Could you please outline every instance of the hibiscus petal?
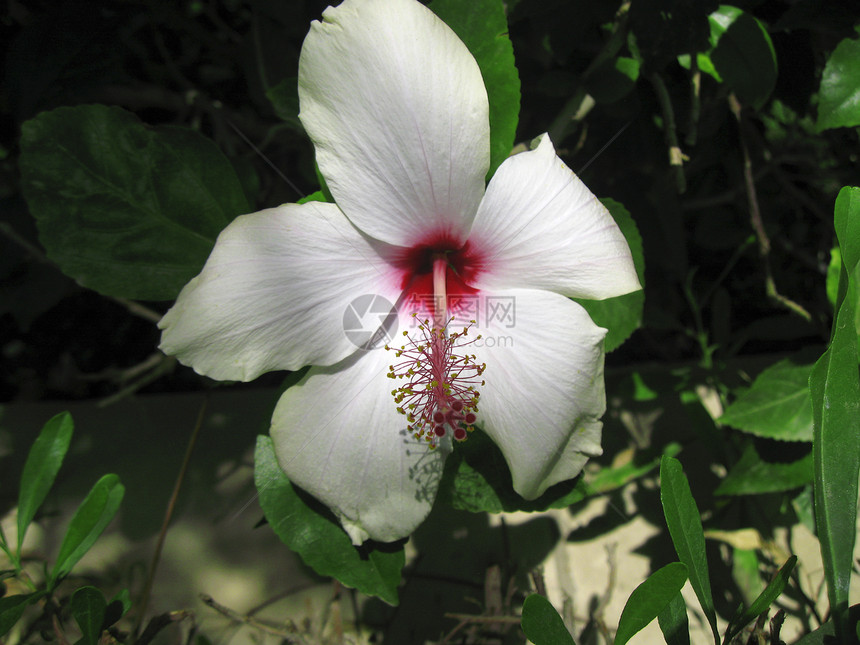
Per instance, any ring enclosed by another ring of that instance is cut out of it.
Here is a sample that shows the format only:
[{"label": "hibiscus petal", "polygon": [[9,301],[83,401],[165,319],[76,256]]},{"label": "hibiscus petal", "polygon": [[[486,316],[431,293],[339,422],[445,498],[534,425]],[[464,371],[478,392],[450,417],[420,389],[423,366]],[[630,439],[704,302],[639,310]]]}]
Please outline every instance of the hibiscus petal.
[{"label": "hibiscus petal", "polygon": [[534,290],[512,290],[482,295],[482,312],[488,315],[477,323],[482,338],[469,346],[479,362],[487,363],[479,404],[478,423],[500,448],[511,470],[514,488],[523,497],[534,500],[550,486],[577,475],[588,457],[600,455],[600,418],[605,410],[605,393],[603,375],[603,341],[605,330],[595,325],[580,305],[558,294]]},{"label": "hibiscus petal", "polygon": [[640,288],[628,246],[623,235],[607,210],[556,154],[548,136],[544,135],[536,149],[509,157],[495,173],[478,210],[469,239],[485,255],[485,271],[480,279],[485,288],[535,288],[551,290],[570,297],[601,299],[622,295]]},{"label": "hibiscus petal", "polygon": [[354,223],[367,234],[393,244],[409,246],[431,233],[443,231],[463,240],[482,196],[489,159],[488,101],[480,70],[471,54],[450,28],[420,3],[413,0],[347,0],[337,7],[325,9],[322,22],[314,21],[303,45],[299,68],[300,119],[315,145],[317,162],[337,203]]},{"label": "hibiscus petal", "polygon": [[[290,204],[238,217],[220,235],[203,271],[184,287],[175,304],[158,324],[163,331],[160,349],[213,379],[250,381],[266,371],[294,370],[308,364],[331,364],[357,351],[356,335],[345,333],[345,313],[351,302],[364,294],[377,294],[394,304],[399,292],[389,264],[379,257],[387,252],[385,245],[361,235],[334,204],[312,202],[302,205]],[[385,314],[375,314],[380,321]]]},{"label": "hibiscus petal", "polygon": [[279,463],[292,481],[325,504],[334,512],[355,545],[369,538],[381,541],[393,541],[408,536],[428,514],[433,503],[447,452],[443,449],[431,450],[426,442],[415,440],[406,430],[405,417],[397,413],[391,392],[392,382],[386,376],[393,353],[378,349],[353,355],[341,363],[327,368],[312,368],[300,383],[286,391],[277,404],[272,420],[271,433]]}]

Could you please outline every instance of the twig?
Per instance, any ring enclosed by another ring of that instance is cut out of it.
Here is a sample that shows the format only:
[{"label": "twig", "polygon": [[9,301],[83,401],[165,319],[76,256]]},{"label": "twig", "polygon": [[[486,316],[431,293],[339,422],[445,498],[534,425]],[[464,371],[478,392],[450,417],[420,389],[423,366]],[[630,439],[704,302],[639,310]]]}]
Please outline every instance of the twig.
[{"label": "twig", "polygon": [[195,425],[188,443],[181,467],[176,480],[173,491],[168,503],[163,522],[157,541],[156,546],[150,566],[145,586],[140,600],[138,617],[132,634],[138,634],[143,622],[153,583],[167,531],[174,511],[176,502],[189,464],[192,453],[201,429],[208,401],[208,395],[201,405]]},{"label": "twig", "polygon": [[59,621],[58,614],[57,612],[52,612],[51,616],[51,620],[54,633],[56,637],[56,640],[59,645],[70,645],[64,633],[61,625]]},{"label": "twig", "polygon": [[307,641],[300,635],[295,632],[296,628],[294,624],[287,630],[271,625],[252,616],[241,614],[225,606],[220,604],[207,594],[200,594],[200,598],[202,602],[211,608],[235,622],[245,624],[270,634],[281,637],[289,643],[296,645],[306,645]]},{"label": "twig", "polygon": [[155,637],[160,632],[166,627],[173,623],[182,621],[188,618],[194,619],[194,613],[190,610],[178,610],[154,616],[149,622],[140,637],[133,641],[135,645],[148,645]]},{"label": "twig", "polygon": [[770,624],[771,629],[770,640],[770,645],[781,645],[780,633],[785,617],[785,612],[783,609],[779,609],[771,619]]},{"label": "twig", "polygon": [[494,623],[513,624],[518,624],[522,621],[521,617],[515,616],[489,616],[465,614],[453,613],[445,613],[443,617],[451,618],[463,621],[467,623],[490,624]]},{"label": "twig", "polygon": [[686,191],[686,181],[683,168],[683,164],[686,158],[679,145],[676,129],[674,113],[668,91],[662,78],[656,72],[650,74],[649,78],[657,96],[662,112],[664,133],[669,150],[669,165],[674,169],[676,189],[680,195]]},{"label": "twig", "polygon": [[[9,239],[17,244],[22,248],[35,260],[41,263],[48,264],[54,267],[64,273],[60,267],[54,262],[40,249],[22,237],[10,226],[4,222],[0,222],[0,232]],[[100,294],[123,306],[131,313],[152,322],[158,322],[162,316],[158,313],[136,302],[122,298]]]},{"label": "twig", "polygon": [[172,370],[176,364],[176,359],[171,356],[163,356],[153,369],[134,382],[115,393],[99,401],[97,407],[102,408],[106,407],[134,393]]},{"label": "twig", "polygon": [[744,132],[744,124],[741,105],[733,93],[728,98],[730,108],[738,123],[739,135],[743,157],[743,170],[752,227],[757,237],[759,245],[759,252],[765,269],[766,293],[769,298],[801,316],[808,321],[812,321],[812,316],[799,304],[778,292],[772,272],[769,256],[771,248],[771,244],[764,227],[756,192],[752,169],[752,163]]}]

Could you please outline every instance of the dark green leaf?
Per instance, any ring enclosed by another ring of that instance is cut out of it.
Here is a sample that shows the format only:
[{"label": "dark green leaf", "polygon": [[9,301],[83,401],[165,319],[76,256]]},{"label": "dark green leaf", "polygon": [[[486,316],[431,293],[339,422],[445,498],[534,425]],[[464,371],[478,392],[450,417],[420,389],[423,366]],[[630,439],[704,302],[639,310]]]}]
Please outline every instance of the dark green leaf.
[{"label": "dark green leaf", "polygon": [[[610,352],[620,346],[641,324],[645,296],[643,289],[632,293],[602,301],[574,299],[586,309],[592,319],[597,325],[609,329],[604,342],[605,351]],[[600,200],[610,212],[627,240],[640,283],[644,287],[645,283],[644,278],[645,267],[642,240],[633,218],[623,205],[611,199]]]},{"label": "dark green leaf", "polygon": [[811,365],[797,365],[786,359],[768,368],[757,377],[750,388],[727,408],[719,421],[743,431],[758,436],[789,441],[812,441],[812,410],[808,386]]},{"label": "dark green leaf", "polygon": [[679,594],[687,579],[687,568],[682,562],[675,562],[664,566],[653,573],[644,581],[638,585],[631,594],[626,603],[620,618],[614,641],[614,645],[625,645],[633,636],[644,628],[666,610],[672,600]]},{"label": "dark green leaf", "polygon": [[737,620],[733,620],[727,628],[724,643],[728,643],[750,622],[766,611],[775,600],[780,596],[786,585],[797,561],[797,556],[791,556],[777,573],[775,577],[747,609],[742,612]]},{"label": "dark green leaf", "polygon": [[690,581],[713,632],[715,643],[720,643],[706,557],[704,534],[698,509],[690,491],[689,484],[679,461],[671,457],[663,456],[661,463],[660,475],[661,483],[661,501],[668,528],[679,559],[687,566]]},{"label": "dark green leaf", "polygon": [[73,423],[71,415],[66,411],[54,417],[46,423],[30,450],[22,474],[18,502],[17,532],[17,553],[20,554],[25,534],[29,525],[53,484],[68,448],[73,432]]},{"label": "dark green leaf", "polygon": [[843,258],[842,276],[830,346],[814,367],[809,382],[813,406],[813,455],[815,474],[815,515],[830,603],[833,612],[836,634],[840,642],[846,642],[853,629],[847,622],[850,578],[852,571],[860,458],[860,377],[858,373],[858,341],[855,315],[858,309],[856,284],[860,257],[860,189],[845,187],[837,197],[834,223]]},{"label": "dark green leaf", "polygon": [[386,551],[366,544],[357,549],[332,515],[321,505],[310,506],[304,495],[299,495],[277,463],[271,439],[265,436],[258,436],[255,454],[255,481],[261,507],[272,529],[287,546],[301,557],[303,561],[320,575],[334,577],[345,585],[357,589],[363,593],[376,596],[393,606],[398,603],[397,588],[405,558],[402,547],[389,546]]},{"label": "dark green leaf", "polygon": [[283,80],[276,85],[271,87],[266,91],[266,95],[273,107],[277,116],[288,124],[297,131],[304,132],[303,127],[299,119],[298,78],[292,77]]},{"label": "dark green leaf", "polygon": [[29,594],[23,594],[0,597],[0,637],[4,636],[15,624],[19,620],[27,606],[34,603],[45,594],[44,590]]},{"label": "dark green leaf", "polygon": [[175,127],[147,128],[133,115],[119,108],[96,105],[83,105],[44,112],[22,126],[20,165],[23,191],[38,226],[41,241],[51,259],[79,283],[107,295],[146,300],[168,300],[174,298],[182,287],[201,270],[220,231],[237,215],[250,210],[234,169],[213,143],[193,130]]},{"label": "dark green leaf", "polygon": [[850,127],[860,125],[860,38],[842,40],[829,56],[822,75],[819,93],[819,101],[817,127],[821,130],[840,127]]},{"label": "dark green leaf", "polygon": [[106,628],[114,624],[122,618],[131,608],[131,601],[128,589],[121,589],[108,604],[105,611],[104,626]]},{"label": "dark green leaf", "polygon": [[690,645],[689,628],[689,623],[687,615],[686,606],[683,596],[678,592],[658,616],[658,623],[667,645]]},{"label": "dark green leaf", "polygon": [[736,16],[711,53],[711,59],[717,71],[724,81],[735,93],[741,102],[758,110],[768,100],[775,86],[777,77],[777,64],[775,52],[770,37],[762,24],[749,13],[743,12]]},{"label": "dark green leaf", "polygon": [[434,0],[428,7],[450,26],[474,56],[480,68],[488,94],[489,108],[491,161],[487,179],[491,177],[497,168],[510,154],[513,148],[519,114],[520,92],[520,81],[514,61],[513,47],[507,34],[508,27],[502,0],[471,0],[467,3],[460,0]]},{"label": "dark green leaf", "polygon": [[457,450],[447,459],[437,498],[438,503],[448,504],[455,508],[472,512],[489,512],[493,513],[518,511],[537,512],[552,508],[564,508],[594,494],[589,486],[584,483],[581,477],[554,485],[536,500],[525,500],[514,491],[509,469],[501,452],[483,432],[478,430],[469,435],[469,440],[457,446]]},{"label": "dark green leaf", "polygon": [[[832,617],[814,631],[806,635],[794,643],[794,645],[835,645],[836,643],[853,642],[851,641],[837,641],[834,639],[835,631]],[[860,605],[853,605],[849,611],[849,623],[855,623],[860,625]]]},{"label": "dark green leaf", "polygon": [[548,600],[539,594],[532,594],[525,599],[522,610],[521,627],[527,638],[535,645],[576,645],[559,614]]},{"label": "dark green leaf", "polygon": [[708,46],[709,27],[708,16],[719,7],[717,0],[638,0],[630,4],[630,23],[639,50],[646,63],[652,71],[658,71],[679,55],[706,50]]},{"label": "dark green leaf", "polygon": [[102,592],[93,586],[86,586],[78,589],[73,593],[70,602],[70,609],[82,633],[81,642],[87,645],[97,645],[101,634],[107,604]]},{"label": "dark green leaf", "polygon": [[51,583],[55,583],[67,575],[84,554],[89,550],[116,514],[124,494],[124,488],[116,474],[107,474],[97,481],[72,518],[60,548],[56,563],[50,577]]},{"label": "dark green leaf", "polygon": [[813,475],[813,461],[811,451],[795,461],[769,461],[762,459],[754,445],[750,444],[745,449],[737,463],[734,465],[715,491],[715,495],[741,495],[760,494],[786,491],[803,486],[812,481]]}]

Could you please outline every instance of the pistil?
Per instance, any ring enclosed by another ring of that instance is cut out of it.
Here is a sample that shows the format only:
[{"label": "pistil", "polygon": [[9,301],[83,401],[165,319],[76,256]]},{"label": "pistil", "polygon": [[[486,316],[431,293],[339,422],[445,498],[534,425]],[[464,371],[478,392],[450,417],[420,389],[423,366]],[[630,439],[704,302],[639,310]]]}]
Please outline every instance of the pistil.
[{"label": "pistil", "polygon": [[433,317],[434,327],[441,329],[445,327],[448,321],[447,314],[447,298],[446,279],[448,264],[444,253],[435,253],[433,261]]},{"label": "pistil", "polygon": [[388,378],[407,382],[391,391],[398,411],[406,416],[409,430],[416,438],[426,440],[434,449],[450,430],[456,441],[463,441],[474,428],[478,413],[479,387],[486,383],[481,378],[486,366],[476,363],[476,355],[463,352],[463,348],[481,339],[480,335],[469,338],[469,328],[474,320],[457,332],[450,332],[448,328],[453,319],[448,317],[446,281],[448,265],[445,253],[436,253],[433,258],[432,275],[433,292],[432,305],[432,326],[429,318],[419,319],[417,311],[411,314],[418,323],[418,333],[411,338],[408,331],[402,332],[408,341],[398,349],[386,345],[386,350],[395,351],[395,356],[404,360],[389,367]]}]

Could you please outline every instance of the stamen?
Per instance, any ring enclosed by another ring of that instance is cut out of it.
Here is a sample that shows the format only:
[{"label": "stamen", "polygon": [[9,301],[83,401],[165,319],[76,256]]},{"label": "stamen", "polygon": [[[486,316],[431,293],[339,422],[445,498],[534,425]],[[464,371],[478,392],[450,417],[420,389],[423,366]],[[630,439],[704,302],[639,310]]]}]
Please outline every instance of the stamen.
[{"label": "stamen", "polygon": [[478,388],[486,384],[482,377],[487,365],[476,363],[476,355],[463,352],[463,348],[479,340],[483,336],[467,337],[466,333],[470,325],[457,332],[446,332],[447,325],[431,327],[429,318],[418,324],[419,337],[409,339],[397,349],[386,345],[386,350],[395,351],[395,357],[405,359],[389,367],[388,377],[395,380],[406,380],[404,384],[391,390],[399,413],[406,415],[409,431],[418,439],[424,439],[435,449],[450,427],[454,440],[464,441],[476,423],[480,393]]}]

